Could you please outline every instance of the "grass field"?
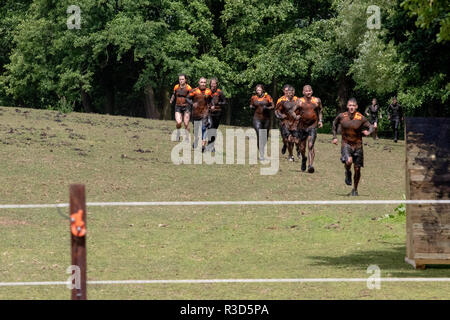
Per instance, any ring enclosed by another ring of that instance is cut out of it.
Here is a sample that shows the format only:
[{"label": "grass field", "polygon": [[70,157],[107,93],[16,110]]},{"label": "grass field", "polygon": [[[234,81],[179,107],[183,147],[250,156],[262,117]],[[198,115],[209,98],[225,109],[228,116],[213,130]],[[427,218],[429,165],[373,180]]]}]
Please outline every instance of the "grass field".
[{"label": "grass field", "polygon": [[[367,278],[367,266],[374,264],[380,266],[382,277],[450,277],[450,267],[435,267],[417,271],[405,262],[405,217],[394,215],[395,205],[342,205],[338,206],[282,206],[92,207],[88,208],[88,280],[169,279],[297,278]],[[176,143],[169,140],[175,123],[171,122],[112,116],[72,113],[66,115],[51,111],[0,107],[0,204],[68,203],[68,184],[86,183],[87,202],[114,201],[296,200],[346,200],[351,188],[345,185],[343,167],[339,160],[340,148],[331,144],[331,135],[320,134],[316,146],[316,173],[310,174],[300,172],[300,162],[290,163],[281,155],[279,173],[272,176],[260,176],[260,165],[174,165],[170,159],[171,149]],[[93,299],[450,299],[450,283],[429,283],[382,283],[380,290],[369,290],[365,283],[188,284],[140,285],[88,285],[88,298]],[[68,276],[65,271],[70,264],[69,224],[53,209],[0,209],[0,282],[33,281],[65,281]],[[402,199],[404,192],[404,142],[365,139],[365,161],[358,199]],[[70,291],[63,286],[41,287],[0,287],[0,299],[69,299]]]}]

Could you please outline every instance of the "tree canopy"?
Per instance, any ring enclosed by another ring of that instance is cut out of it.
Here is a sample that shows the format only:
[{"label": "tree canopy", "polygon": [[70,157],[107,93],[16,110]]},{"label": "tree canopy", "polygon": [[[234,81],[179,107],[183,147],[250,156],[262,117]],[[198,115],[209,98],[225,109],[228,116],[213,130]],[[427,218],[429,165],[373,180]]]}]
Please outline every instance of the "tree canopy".
[{"label": "tree canopy", "polygon": [[[230,103],[226,122],[237,124],[249,123],[248,102],[256,83],[265,84],[268,92],[276,98],[280,95],[282,84],[289,83],[294,85],[299,95],[304,84],[310,84],[325,106],[325,114],[329,119],[345,107],[346,99],[355,95],[362,106],[376,96],[384,107],[395,94],[410,115],[449,116],[450,83],[448,73],[450,13],[448,1],[401,0],[319,0],[315,1],[297,0],[205,0],[123,0],[109,1],[79,0],[75,2],[66,0],[5,0],[0,5],[0,104],[60,110],[64,112],[81,111],[170,119],[173,114],[168,97],[180,73],[185,73],[193,88],[200,77],[217,77]],[[67,9],[72,5],[79,7],[79,28],[68,28],[73,12]]]}]

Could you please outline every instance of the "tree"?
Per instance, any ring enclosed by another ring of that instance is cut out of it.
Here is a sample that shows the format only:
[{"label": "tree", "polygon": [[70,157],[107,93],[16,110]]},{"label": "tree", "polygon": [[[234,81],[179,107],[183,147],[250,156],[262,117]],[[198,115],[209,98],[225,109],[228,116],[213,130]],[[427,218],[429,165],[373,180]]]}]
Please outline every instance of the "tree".
[{"label": "tree", "polygon": [[403,75],[398,84],[398,95],[399,101],[407,107],[409,115],[424,116],[450,116],[450,110],[449,101],[450,97],[450,82],[449,75],[450,67],[447,61],[450,54],[450,43],[442,41],[438,42],[435,35],[440,28],[440,24],[437,20],[427,29],[418,28],[415,23],[414,18],[409,15],[409,12],[402,8],[399,0],[396,5],[395,13],[387,22],[388,32],[385,37],[386,42],[392,41],[397,48],[399,58],[405,66]]},{"label": "tree", "polygon": [[[71,1],[58,1],[36,0],[27,12],[27,18],[18,25],[14,38],[14,47],[10,56],[11,60],[2,78],[7,93],[23,105],[73,110],[83,104],[84,109],[109,113],[123,112],[130,105],[146,106],[142,109],[147,117],[159,117],[155,99],[155,89],[164,91],[168,95],[169,78],[175,78],[179,70],[187,69],[199,52],[208,51],[219,45],[209,33],[212,29],[208,8],[200,1],[190,1],[187,7],[183,1],[171,0],[150,1],[146,0],[127,0],[111,2],[104,1],[99,4],[92,0],[82,0],[78,2],[81,9],[81,28],[69,30],[66,25],[67,15],[66,10]],[[139,111],[127,110],[138,115]],[[89,102],[95,104],[91,109]]]},{"label": "tree", "polygon": [[438,22],[440,26],[439,32],[436,34],[437,42],[446,41],[450,41],[450,2],[446,0],[406,0],[401,3],[402,7],[409,11],[410,16],[417,16],[416,24],[418,27],[427,29]]},{"label": "tree", "polygon": [[[16,27],[20,24],[32,1],[33,0],[5,0],[0,3],[0,75],[6,71],[5,66],[9,63],[10,59],[9,59],[11,51],[13,47],[13,34]],[[0,104],[14,104],[11,100],[6,97],[6,93],[3,86],[0,86]]]}]

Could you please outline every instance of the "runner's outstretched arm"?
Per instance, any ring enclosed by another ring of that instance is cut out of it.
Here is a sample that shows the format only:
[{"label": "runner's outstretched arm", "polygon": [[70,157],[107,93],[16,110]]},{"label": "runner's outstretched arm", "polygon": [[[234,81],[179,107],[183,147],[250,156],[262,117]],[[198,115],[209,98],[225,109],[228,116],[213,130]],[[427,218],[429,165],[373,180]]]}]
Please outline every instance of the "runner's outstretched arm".
[{"label": "runner's outstretched arm", "polygon": [[223,92],[221,91],[219,95],[220,95],[218,105],[225,105],[227,103],[226,98]]},{"label": "runner's outstretched arm", "polygon": [[340,122],[340,115],[338,115],[333,122],[332,128],[333,140],[333,141],[336,140],[337,142],[337,128]]},{"label": "runner's outstretched arm", "polygon": [[364,118],[365,120],[362,125],[364,127],[368,129],[366,130],[365,131],[364,129],[363,134],[367,136],[373,133],[374,129],[375,129],[373,125],[371,124],[370,123],[366,118]]},{"label": "runner's outstretched arm", "polygon": [[191,107],[193,105],[193,101],[191,95],[190,94],[186,97],[186,101]]},{"label": "runner's outstretched arm", "polygon": [[322,125],[320,127],[323,125],[323,109],[322,103],[320,99],[318,98],[317,97],[318,101],[318,106],[319,110],[318,113],[319,119],[319,123],[322,123]]}]

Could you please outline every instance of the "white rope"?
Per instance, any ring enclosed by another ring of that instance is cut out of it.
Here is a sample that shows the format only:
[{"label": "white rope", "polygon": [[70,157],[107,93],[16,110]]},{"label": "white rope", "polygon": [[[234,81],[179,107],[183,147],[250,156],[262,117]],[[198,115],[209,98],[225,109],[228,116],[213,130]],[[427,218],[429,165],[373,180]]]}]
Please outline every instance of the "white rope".
[{"label": "white rope", "polygon": [[[85,205],[92,207],[97,206],[201,206],[219,205],[223,206],[230,205],[362,205],[371,204],[375,205],[388,204],[450,204],[450,200],[330,200],[326,201],[191,201],[145,202],[89,202]],[[12,204],[0,205],[0,209],[18,209],[45,208],[68,207],[70,204],[65,203],[61,204]]]},{"label": "white rope", "polygon": [[[371,281],[392,282],[450,282],[450,278],[383,278],[381,277],[377,279],[371,278],[318,278],[268,279],[202,279],[180,280],[109,280],[87,281],[87,284],[96,285],[107,285],[120,284],[124,285],[129,284],[197,284],[220,283],[320,283],[343,282],[366,282]],[[44,286],[67,285],[71,283],[68,281],[50,281],[46,282],[0,282],[0,287],[25,286]]]}]

